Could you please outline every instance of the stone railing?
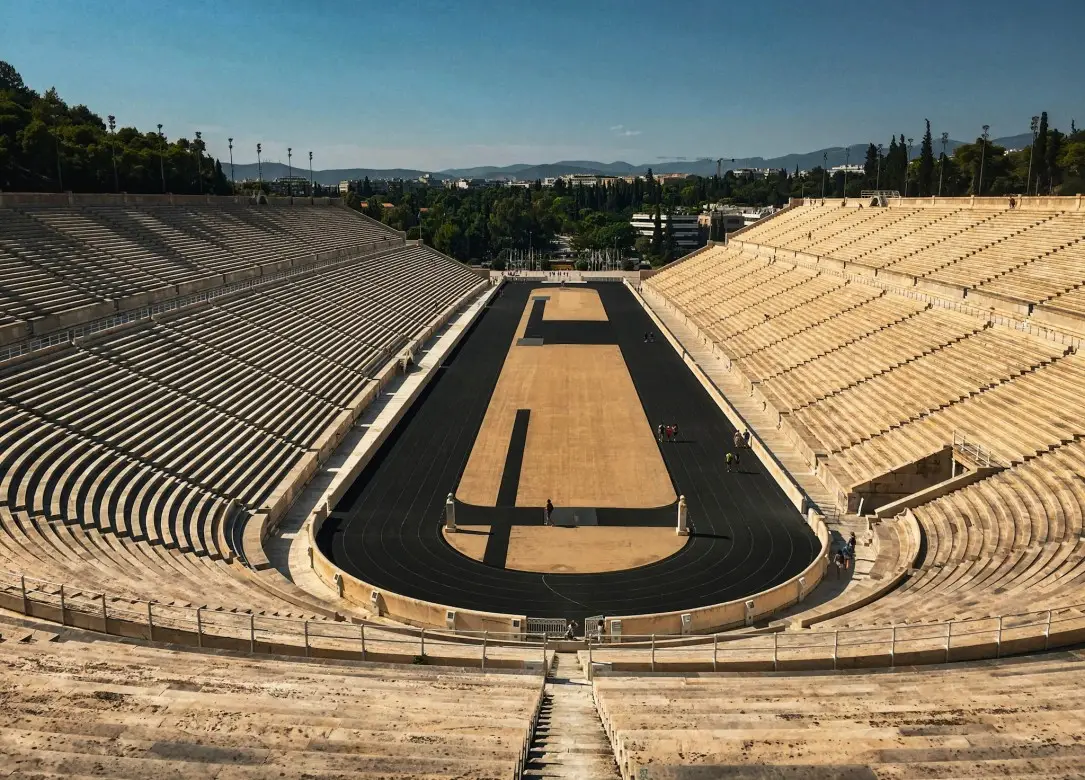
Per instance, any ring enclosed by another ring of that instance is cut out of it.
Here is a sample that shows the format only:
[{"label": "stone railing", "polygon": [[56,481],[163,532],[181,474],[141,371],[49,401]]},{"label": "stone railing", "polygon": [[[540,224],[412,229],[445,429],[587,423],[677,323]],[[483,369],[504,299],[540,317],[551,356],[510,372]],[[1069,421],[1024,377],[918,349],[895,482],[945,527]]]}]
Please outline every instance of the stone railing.
[{"label": "stone railing", "polygon": [[1085,604],[1075,604],[1046,610],[923,624],[900,624],[827,630],[782,631],[745,635],[736,634],[708,637],[701,649],[668,643],[667,637],[622,636],[622,642],[637,640],[639,657],[630,648],[595,642],[589,650],[598,675],[600,663],[608,671],[787,671],[891,667],[978,660],[1030,653],[1080,644],[1085,638]]},{"label": "stone railing", "polygon": [[428,663],[485,668],[524,668],[530,664],[523,658],[487,656],[487,650],[499,645],[546,651],[546,642],[521,642],[519,635],[479,631],[478,636],[463,631],[456,636],[363,621],[305,620],[215,608],[181,606],[148,600],[133,600],[0,570],[0,607],[26,616],[104,634],[162,643],[264,654],[417,664],[419,658]]}]

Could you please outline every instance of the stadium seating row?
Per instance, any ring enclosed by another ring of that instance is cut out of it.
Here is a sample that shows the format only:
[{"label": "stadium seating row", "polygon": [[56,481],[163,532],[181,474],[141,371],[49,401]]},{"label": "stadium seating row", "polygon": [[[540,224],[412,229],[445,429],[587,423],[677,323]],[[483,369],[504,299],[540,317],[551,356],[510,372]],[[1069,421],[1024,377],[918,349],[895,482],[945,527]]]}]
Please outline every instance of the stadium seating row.
[{"label": "stadium seating row", "polygon": [[386,777],[471,778],[502,780],[518,775],[541,697],[539,673],[491,672],[484,675],[438,667],[335,663],[247,658],[218,653],[170,650],[66,636],[57,641],[18,641],[42,635],[0,621],[0,694],[5,702],[0,722],[0,751],[5,769],[16,776],[220,778]]},{"label": "stadium seating row", "polygon": [[[483,284],[474,273],[426,247],[405,247],[350,260],[39,351],[0,367],[0,568],[127,597],[145,596],[147,581],[162,583],[155,593],[178,601],[297,613],[297,605],[252,588],[254,575],[234,559],[238,552],[230,527],[255,512],[266,511],[287,482],[303,479],[323,452],[328,431],[350,424],[377,384],[376,373],[427,326]],[[301,600],[301,615],[332,611],[317,597]]]},{"label": "stadium seating row", "polygon": [[[1079,581],[1085,463],[1079,458],[1085,423],[1079,400],[1085,392],[1085,359],[1064,344],[896,293],[893,287],[866,285],[837,272],[757,253],[738,242],[730,247],[715,246],[645,282],[686,316],[742,376],[750,392],[772,410],[781,427],[844,508],[855,508],[852,491],[948,447],[959,433],[981,444],[1006,470],[913,509],[923,537],[919,565],[891,595],[823,623],[830,628],[946,620],[1069,606],[1084,602]],[[836,241],[838,246],[866,247],[892,267],[887,249],[910,238],[914,259],[933,246],[971,244],[970,260],[937,266],[977,275],[981,267],[998,274],[1030,246],[1052,258],[1080,244],[1080,216],[1069,212],[972,210],[957,208],[854,209],[809,206],[793,209],[741,234],[742,241],[791,243]],[[897,519],[887,519],[878,533],[891,541]],[[853,286],[867,293],[852,300],[842,294]]]},{"label": "stadium seating row", "polygon": [[851,263],[857,271],[879,269],[1036,305],[1045,302],[1081,314],[1078,291],[1085,283],[1085,215],[1067,199],[1066,206],[1027,210],[956,205],[869,207],[838,202],[797,206],[738,235],[739,240]]},{"label": "stadium seating row", "polygon": [[1080,777],[1085,768],[1079,745],[1085,664],[1076,652],[1049,657],[971,666],[830,675],[733,674],[720,677],[597,677],[593,692],[624,778],[792,777],[837,778],[1043,777],[1048,778]]},{"label": "stadium seating row", "polygon": [[308,206],[252,206],[236,205],[134,207],[109,206],[59,207],[28,206],[0,208],[0,269],[5,283],[0,292],[0,324],[32,320],[102,303],[123,309],[126,299],[148,294],[176,294],[179,289],[214,286],[228,277],[259,275],[261,265],[306,263],[316,254],[370,247],[376,242],[402,239],[400,234],[343,208]]}]

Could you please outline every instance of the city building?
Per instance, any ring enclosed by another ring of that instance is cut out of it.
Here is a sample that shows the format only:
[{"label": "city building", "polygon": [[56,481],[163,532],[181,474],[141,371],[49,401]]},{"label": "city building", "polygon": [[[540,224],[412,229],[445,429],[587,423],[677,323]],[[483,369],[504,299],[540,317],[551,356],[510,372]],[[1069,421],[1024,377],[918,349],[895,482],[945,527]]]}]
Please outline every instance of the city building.
[{"label": "city building", "polygon": [[272,193],[282,195],[308,196],[310,187],[309,180],[307,176],[284,176],[276,179],[269,183],[269,188]]},{"label": "city building", "polygon": [[[676,246],[684,252],[692,251],[705,243],[699,223],[699,215],[661,214],[661,225],[665,234],[670,221]],[[651,238],[654,232],[654,215],[650,213],[634,213],[630,223],[639,236]]]},{"label": "city building", "polygon": [[782,169],[770,168],[736,168],[729,171],[737,178],[768,178],[783,172]]},{"label": "city building", "polygon": [[599,176],[592,174],[568,174],[560,177],[567,185],[572,186],[580,185],[585,186],[596,186],[599,182]]}]

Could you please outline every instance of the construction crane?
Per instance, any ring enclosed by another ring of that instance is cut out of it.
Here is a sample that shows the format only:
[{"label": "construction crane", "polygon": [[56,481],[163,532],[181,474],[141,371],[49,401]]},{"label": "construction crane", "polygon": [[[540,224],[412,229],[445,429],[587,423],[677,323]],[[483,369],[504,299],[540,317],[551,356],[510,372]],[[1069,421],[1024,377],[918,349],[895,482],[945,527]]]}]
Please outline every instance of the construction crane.
[{"label": "construction crane", "polygon": [[[717,165],[716,170],[716,176],[718,179],[722,177],[721,165],[725,158],[718,158],[716,161]],[[730,158],[729,162],[733,163],[735,162],[735,158]]]}]

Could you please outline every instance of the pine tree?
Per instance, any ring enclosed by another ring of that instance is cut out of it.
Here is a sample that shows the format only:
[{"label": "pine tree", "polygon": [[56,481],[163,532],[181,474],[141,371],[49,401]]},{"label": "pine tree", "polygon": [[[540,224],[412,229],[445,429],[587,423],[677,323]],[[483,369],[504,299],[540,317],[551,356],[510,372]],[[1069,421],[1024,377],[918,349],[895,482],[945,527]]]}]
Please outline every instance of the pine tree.
[{"label": "pine tree", "polygon": [[925,120],[926,124],[926,130],[922,140],[918,178],[919,196],[928,196],[932,194],[932,185],[934,169],[933,141],[932,139],[929,120]]},{"label": "pine tree", "polygon": [[1048,120],[1047,111],[1041,113],[1040,124],[1033,151],[1033,155],[1036,162],[1035,166],[1036,174],[1036,192],[1046,192],[1049,185],[1049,178],[1047,162],[1048,156]]}]

